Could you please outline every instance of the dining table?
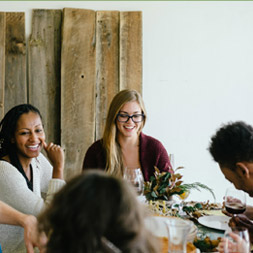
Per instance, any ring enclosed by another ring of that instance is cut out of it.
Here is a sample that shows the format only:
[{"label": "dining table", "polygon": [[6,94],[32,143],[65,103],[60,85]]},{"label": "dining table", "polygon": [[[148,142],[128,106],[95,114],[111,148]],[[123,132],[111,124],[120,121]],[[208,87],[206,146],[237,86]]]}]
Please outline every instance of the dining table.
[{"label": "dining table", "polygon": [[[196,240],[194,244],[197,248],[199,248],[201,252],[207,252],[210,250],[202,250],[201,246],[201,242],[207,238],[210,238],[210,241],[215,245],[217,245],[222,237],[224,237],[224,234],[228,227],[228,223],[230,218],[224,215],[221,211],[222,210],[203,210],[204,216],[199,217],[198,219],[194,220],[194,224],[196,225],[197,229],[197,233],[195,239]],[[218,250],[217,246],[212,249],[209,249],[213,252],[218,252]],[[200,242],[200,244],[198,244],[198,239]]]},{"label": "dining table", "polygon": [[[173,205],[173,203],[168,203],[168,201],[145,201],[145,207],[149,214],[161,217],[173,218],[177,218],[189,220],[193,221],[196,228],[195,234],[191,239],[191,243],[195,246],[196,250],[190,252],[218,252],[218,244],[220,240],[224,235],[225,231],[228,227],[228,222],[230,218],[223,214],[222,211],[221,204],[211,205],[201,205],[207,208],[201,208],[196,212],[199,217],[195,217],[193,214],[187,213],[181,213],[178,215],[179,211]],[[190,202],[184,202],[185,206],[195,205],[197,202],[192,201]],[[216,246],[216,247],[208,246],[208,242],[209,242]],[[214,206],[217,207],[213,209],[209,206]],[[160,253],[167,252],[164,251]]]}]

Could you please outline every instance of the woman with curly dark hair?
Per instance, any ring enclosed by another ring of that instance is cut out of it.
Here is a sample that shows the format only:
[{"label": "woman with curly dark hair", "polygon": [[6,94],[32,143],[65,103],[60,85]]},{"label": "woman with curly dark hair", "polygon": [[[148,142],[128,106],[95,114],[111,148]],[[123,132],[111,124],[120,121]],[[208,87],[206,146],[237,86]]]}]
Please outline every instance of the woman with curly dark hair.
[{"label": "woman with curly dark hair", "polygon": [[39,218],[39,230],[44,231],[48,239],[45,252],[50,253],[70,253],[74,252],[78,253],[113,252],[135,252],[146,253],[159,251],[155,240],[145,228],[143,218],[143,214],[132,188],[124,181],[101,171],[87,170],[81,175],[73,179],[59,192],[55,196],[51,204],[48,208]]}]

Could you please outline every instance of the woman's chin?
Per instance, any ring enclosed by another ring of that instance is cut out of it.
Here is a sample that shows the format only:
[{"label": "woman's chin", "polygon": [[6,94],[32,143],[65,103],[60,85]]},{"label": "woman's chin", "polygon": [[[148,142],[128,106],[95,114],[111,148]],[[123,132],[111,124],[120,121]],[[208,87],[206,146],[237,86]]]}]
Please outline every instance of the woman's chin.
[{"label": "woman's chin", "polygon": [[30,151],[26,153],[26,156],[30,158],[35,158],[39,156],[41,150],[39,149],[35,151]]}]

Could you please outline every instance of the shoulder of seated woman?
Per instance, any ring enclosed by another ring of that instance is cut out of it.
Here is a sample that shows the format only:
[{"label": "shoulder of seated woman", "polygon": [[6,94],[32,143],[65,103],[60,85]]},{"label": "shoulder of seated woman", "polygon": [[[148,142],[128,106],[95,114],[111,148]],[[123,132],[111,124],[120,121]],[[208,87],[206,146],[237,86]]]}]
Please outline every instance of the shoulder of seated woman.
[{"label": "shoulder of seated woman", "polygon": [[0,160],[1,162],[1,160],[7,162],[11,163],[10,162],[10,160],[8,155],[1,157]]},{"label": "shoulder of seated woman", "polygon": [[157,139],[154,138],[150,136],[147,136],[147,138],[145,138],[145,141],[142,141],[144,142],[140,145],[145,147],[146,146],[150,147],[148,148],[150,149],[155,149],[153,150],[159,149],[163,147],[162,143]]}]

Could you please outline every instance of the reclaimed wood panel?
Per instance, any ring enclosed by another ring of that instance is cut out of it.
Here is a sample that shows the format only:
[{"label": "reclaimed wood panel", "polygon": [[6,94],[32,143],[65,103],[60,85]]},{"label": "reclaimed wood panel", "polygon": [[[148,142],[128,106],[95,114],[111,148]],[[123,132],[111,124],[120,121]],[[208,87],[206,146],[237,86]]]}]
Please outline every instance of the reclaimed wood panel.
[{"label": "reclaimed wood panel", "polygon": [[0,60],[1,58],[0,65],[0,120],[3,118],[4,114],[4,96],[5,78],[5,39],[6,33],[5,35],[6,27],[6,20],[5,16],[6,16],[4,12],[0,12]]},{"label": "reclaimed wood panel", "polygon": [[25,31],[25,12],[6,12],[6,45],[5,68],[5,84],[4,107],[4,111],[6,112],[15,105],[27,102],[27,96],[26,73],[26,54]]},{"label": "reclaimed wood panel", "polygon": [[32,30],[28,45],[28,70],[29,92],[29,102],[38,108],[42,114],[44,127],[48,142],[60,143],[60,79],[61,69],[60,71],[61,63],[61,34],[62,14],[62,10],[51,10],[35,9],[32,13]]},{"label": "reclaimed wood panel", "polygon": [[142,12],[137,11],[135,12],[121,12],[120,15],[120,90],[127,88],[135,89],[142,94]]},{"label": "reclaimed wood panel", "polygon": [[107,112],[111,101],[114,96],[119,90],[119,11],[98,11],[96,15],[96,82],[96,127],[95,140],[99,139],[102,137],[107,115]]},{"label": "reclaimed wood panel", "polygon": [[91,10],[64,8],[63,13],[62,46],[61,79],[61,143],[65,151],[65,156],[66,160],[65,167],[65,178],[68,179],[81,172],[82,163],[87,149],[94,141],[95,129],[95,58],[96,54],[95,37],[95,12]]}]

